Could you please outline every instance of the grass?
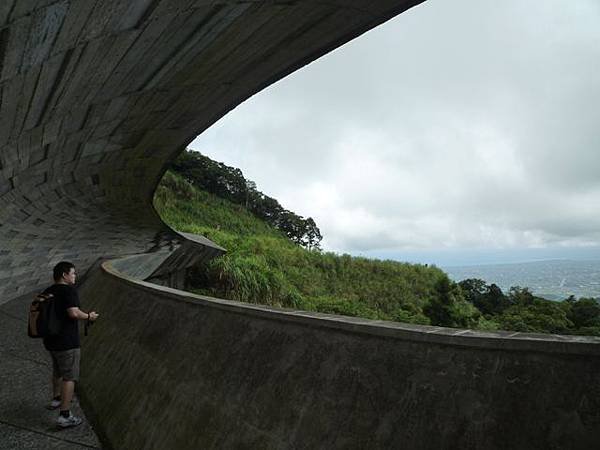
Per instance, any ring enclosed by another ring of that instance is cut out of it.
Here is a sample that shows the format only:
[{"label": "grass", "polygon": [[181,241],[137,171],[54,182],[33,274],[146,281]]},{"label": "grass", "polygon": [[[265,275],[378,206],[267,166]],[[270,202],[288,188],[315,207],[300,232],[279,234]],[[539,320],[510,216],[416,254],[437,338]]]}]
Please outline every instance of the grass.
[{"label": "grass", "polygon": [[426,324],[431,322],[422,310],[437,294],[435,283],[448,276],[438,268],[392,261],[382,261],[305,249],[293,243],[277,230],[257,218],[240,206],[197,189],[175,173],[167,172],[156,192],[154,201],[155,207],[165,222],[177,230],[204,235],[228,250],[228,254],[192,271],[190,280],[192,290],[199,293],[239,301],[369,318]]}]

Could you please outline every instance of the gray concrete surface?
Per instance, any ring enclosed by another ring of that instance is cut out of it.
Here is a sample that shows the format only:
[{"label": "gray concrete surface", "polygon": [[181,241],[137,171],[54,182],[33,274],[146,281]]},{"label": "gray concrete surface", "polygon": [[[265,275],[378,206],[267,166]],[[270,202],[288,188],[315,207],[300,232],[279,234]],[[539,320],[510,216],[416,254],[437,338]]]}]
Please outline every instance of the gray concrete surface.
[{"label": "gray concrete surface", "polygon": [[[241,102],[282,77],[414,5],[422,0],[279,1],[123,0],[1,0],[0,5],[0,298],[11,298],[43,284],[50,268],[61,259],[72,260],[83,271],[101,257],[132,254],[179,246],[186,239],[172,233],[160,220],[151,205],[154,191],[167,163],[200,133]],[[158,280],[167,281],[172,277],[159,267],[155,275]],[[169,269],[188,260],[179,256],[168,261]],[[203,242],[194,240],[198,255],[202,253]]]},{"label": "gray concrete surface", "polygon": [[[27,329],[26,314],[33,295],[25,295],[0,306],[0,449],[71,449],[100,448],[100,444],[88,421],[73,429],[60,430],[54,425],[58,412],[44,409],[51,396],[50,383],[51,363],[41,341],[27,337]],[[74,414],[85,417],[77,399],[72,406]]]},{"label": "gray concrete surface", "polygon": [[[108,271],[95,270],[81,288],[82,296],[104,315],[86,342],[84,392],[98,418],[101,431],[117,449],[334,449],[489,450],[590,450],[600,439],[600,338],[573,337],[516,333],[479,333],[473,331],[411,325],[277,309],[207,298],[142,282],[116,272],[109,262],[104,264]],[[125,430],[121,425],[125,420],[130,426]],[[109,396],[121,398],[117,404]]]}]

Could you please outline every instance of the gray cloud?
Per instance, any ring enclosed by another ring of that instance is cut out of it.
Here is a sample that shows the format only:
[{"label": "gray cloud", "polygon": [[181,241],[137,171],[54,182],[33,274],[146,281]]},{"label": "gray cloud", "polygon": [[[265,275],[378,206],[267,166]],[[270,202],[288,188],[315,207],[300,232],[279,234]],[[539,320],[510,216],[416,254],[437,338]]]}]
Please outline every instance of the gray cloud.
[{"label": "gray cloud", "polygon": [[493,248],[600,245],[600,155],[600,78],[597,71],[600,58],[600,5],[596,0],[561,1],[429,0],[268,88],[234,110],[190,145],[214,158],[241,168],[263,191],[276,197],[287,207],[303,215],[314,217],[324,234],[326,247],[340,251],[365,251],[378,249]]}]

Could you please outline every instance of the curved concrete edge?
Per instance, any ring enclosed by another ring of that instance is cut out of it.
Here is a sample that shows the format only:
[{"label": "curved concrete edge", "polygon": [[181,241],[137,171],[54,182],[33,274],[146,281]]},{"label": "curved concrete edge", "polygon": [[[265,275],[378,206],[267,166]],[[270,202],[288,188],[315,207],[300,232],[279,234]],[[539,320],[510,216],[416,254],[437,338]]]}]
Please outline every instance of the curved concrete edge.
[{"label": "curved concrete edge", "polygon": [[[580,355],[600,356],[600,337],[526,333],[507,331],[485,332],[473,330],[411,324],[387,321],[381,321],[345,316],[257,305],[199,295],[143,281],[135,277],[135,273],[127,273],[120,264],[121,260],[109,260],[101,264],[102,270],[122,281],[144,290],[161,292],[163,298],[175,301],[185,301],[238,314],[253,316],[271,320],[302,324],[308,326],[341,330],[347,332],[365,334],[409,341],[491,349],[518,351],[556,353]],[[135,255],[136,263],[149,256],[145,255]]]},{"label": "curved concrete edge", "polygon": [[144,253],[139,253],[120,255],[112,259],[114,267],[122,273],[126,273],[136,279],[146,280],[158,285],[164,285],[176,288],[184,289],[186,285],[187,275],[190,268],[201,264],[205,264],[211,260],[226,253],[225,249],[201,235],[177,232],[164,224],[167,231],[158,234],[153,247]]},{"label": "curved concrete edge", "polygon": [[[160,244],[152,251],[127,255],[123,255],[111,260],[113,265],[118,272],[127,274],[134,279],[168,282],[173,274],[181,274],[185,277],[185,271],[193,266],[203,263],[226,253],[225,249],[202,235],[183,233],[170,229],[169,233],[174,237],[169,242]],[[185,283],[175,283],[175,287],[183,286]]]},{"label": "curved concrete edge", "polygon": [[116,270],[109,260],[93,270],[80,288],[83,303],[102,315],[83,342],[82,375],[82,398],[106,447],[134,449],[195,448],[296,449],[374,449],[409,448],[413,450],[454,449],[590,449],[600,440],[600,360],[597,343],[515,336],[506,338],[501,334],[465,335],[466,330],[439,329],[269,308],[204,297],[141,281]]},{"label": "curved concrete edge", "polygon": [[169,254],[155,270],[143,279],[177,288],[184,288],[186,285],[186,277],[188,269],[201,264],[205,264],[211,260],[226,253],[226,250],[203,236],[193,234],[176,232],[181,238],[180,245]]}]

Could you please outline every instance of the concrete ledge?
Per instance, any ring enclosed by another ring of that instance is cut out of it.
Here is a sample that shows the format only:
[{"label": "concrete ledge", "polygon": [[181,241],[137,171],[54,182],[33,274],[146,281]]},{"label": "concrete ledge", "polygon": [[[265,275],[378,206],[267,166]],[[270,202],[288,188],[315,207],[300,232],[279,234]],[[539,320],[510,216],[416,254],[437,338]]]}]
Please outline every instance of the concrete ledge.
[{"label": "concrete ledge", "polygon": [[[386,321],[381,321],[345,316],[263,306],[203,296],[142,281],[117,269],[118,261],[107,261],[102,264],[102,269],[122,281],[143,290],[162,292],[162,299],[179,302],[185,301],[238,314],[258,317],[263,319],[295,323],[312,327],[327,328],[362,334],[419,342],[424,342],[449,345],[518,351],[557,353],[600,356],[600,337],[524,333],[509,331],[484,332],[475,330],[419,325]],[[141,260],[149,255],[138,255]]]},{"label": "concrete ledge", "polygon": [[512,449],[543,450],[552,449],[587,450],[600,441],[600,355],[597,339],[503,333],[484,333],[374,321],[261,307],[199,296],[140,281],[117,271],[109,260],[91,273],[80,290],[84,301],[103,315],[84,342],[85,359],[82,368],[85,399],[98,419],[95,427],[115,448],[140,449],[164,448],[327,449]]},{"label": "concrete ledge", "polygon": [[[121,273],[126,274],[133,279],[149,280],[155,284],[165,284],[173,287],[184,288],[186,271],[190,268],[201,263],[205,263],[214,258],[224,254],[226,250],[203,236],[187,233],[181,233],[171,230],[172,238],[168,241],[157,246],[153,251],[120,257],[112,262],[113,267]],[[179,282],[173,280],[173,278],[180,278]]]}]

